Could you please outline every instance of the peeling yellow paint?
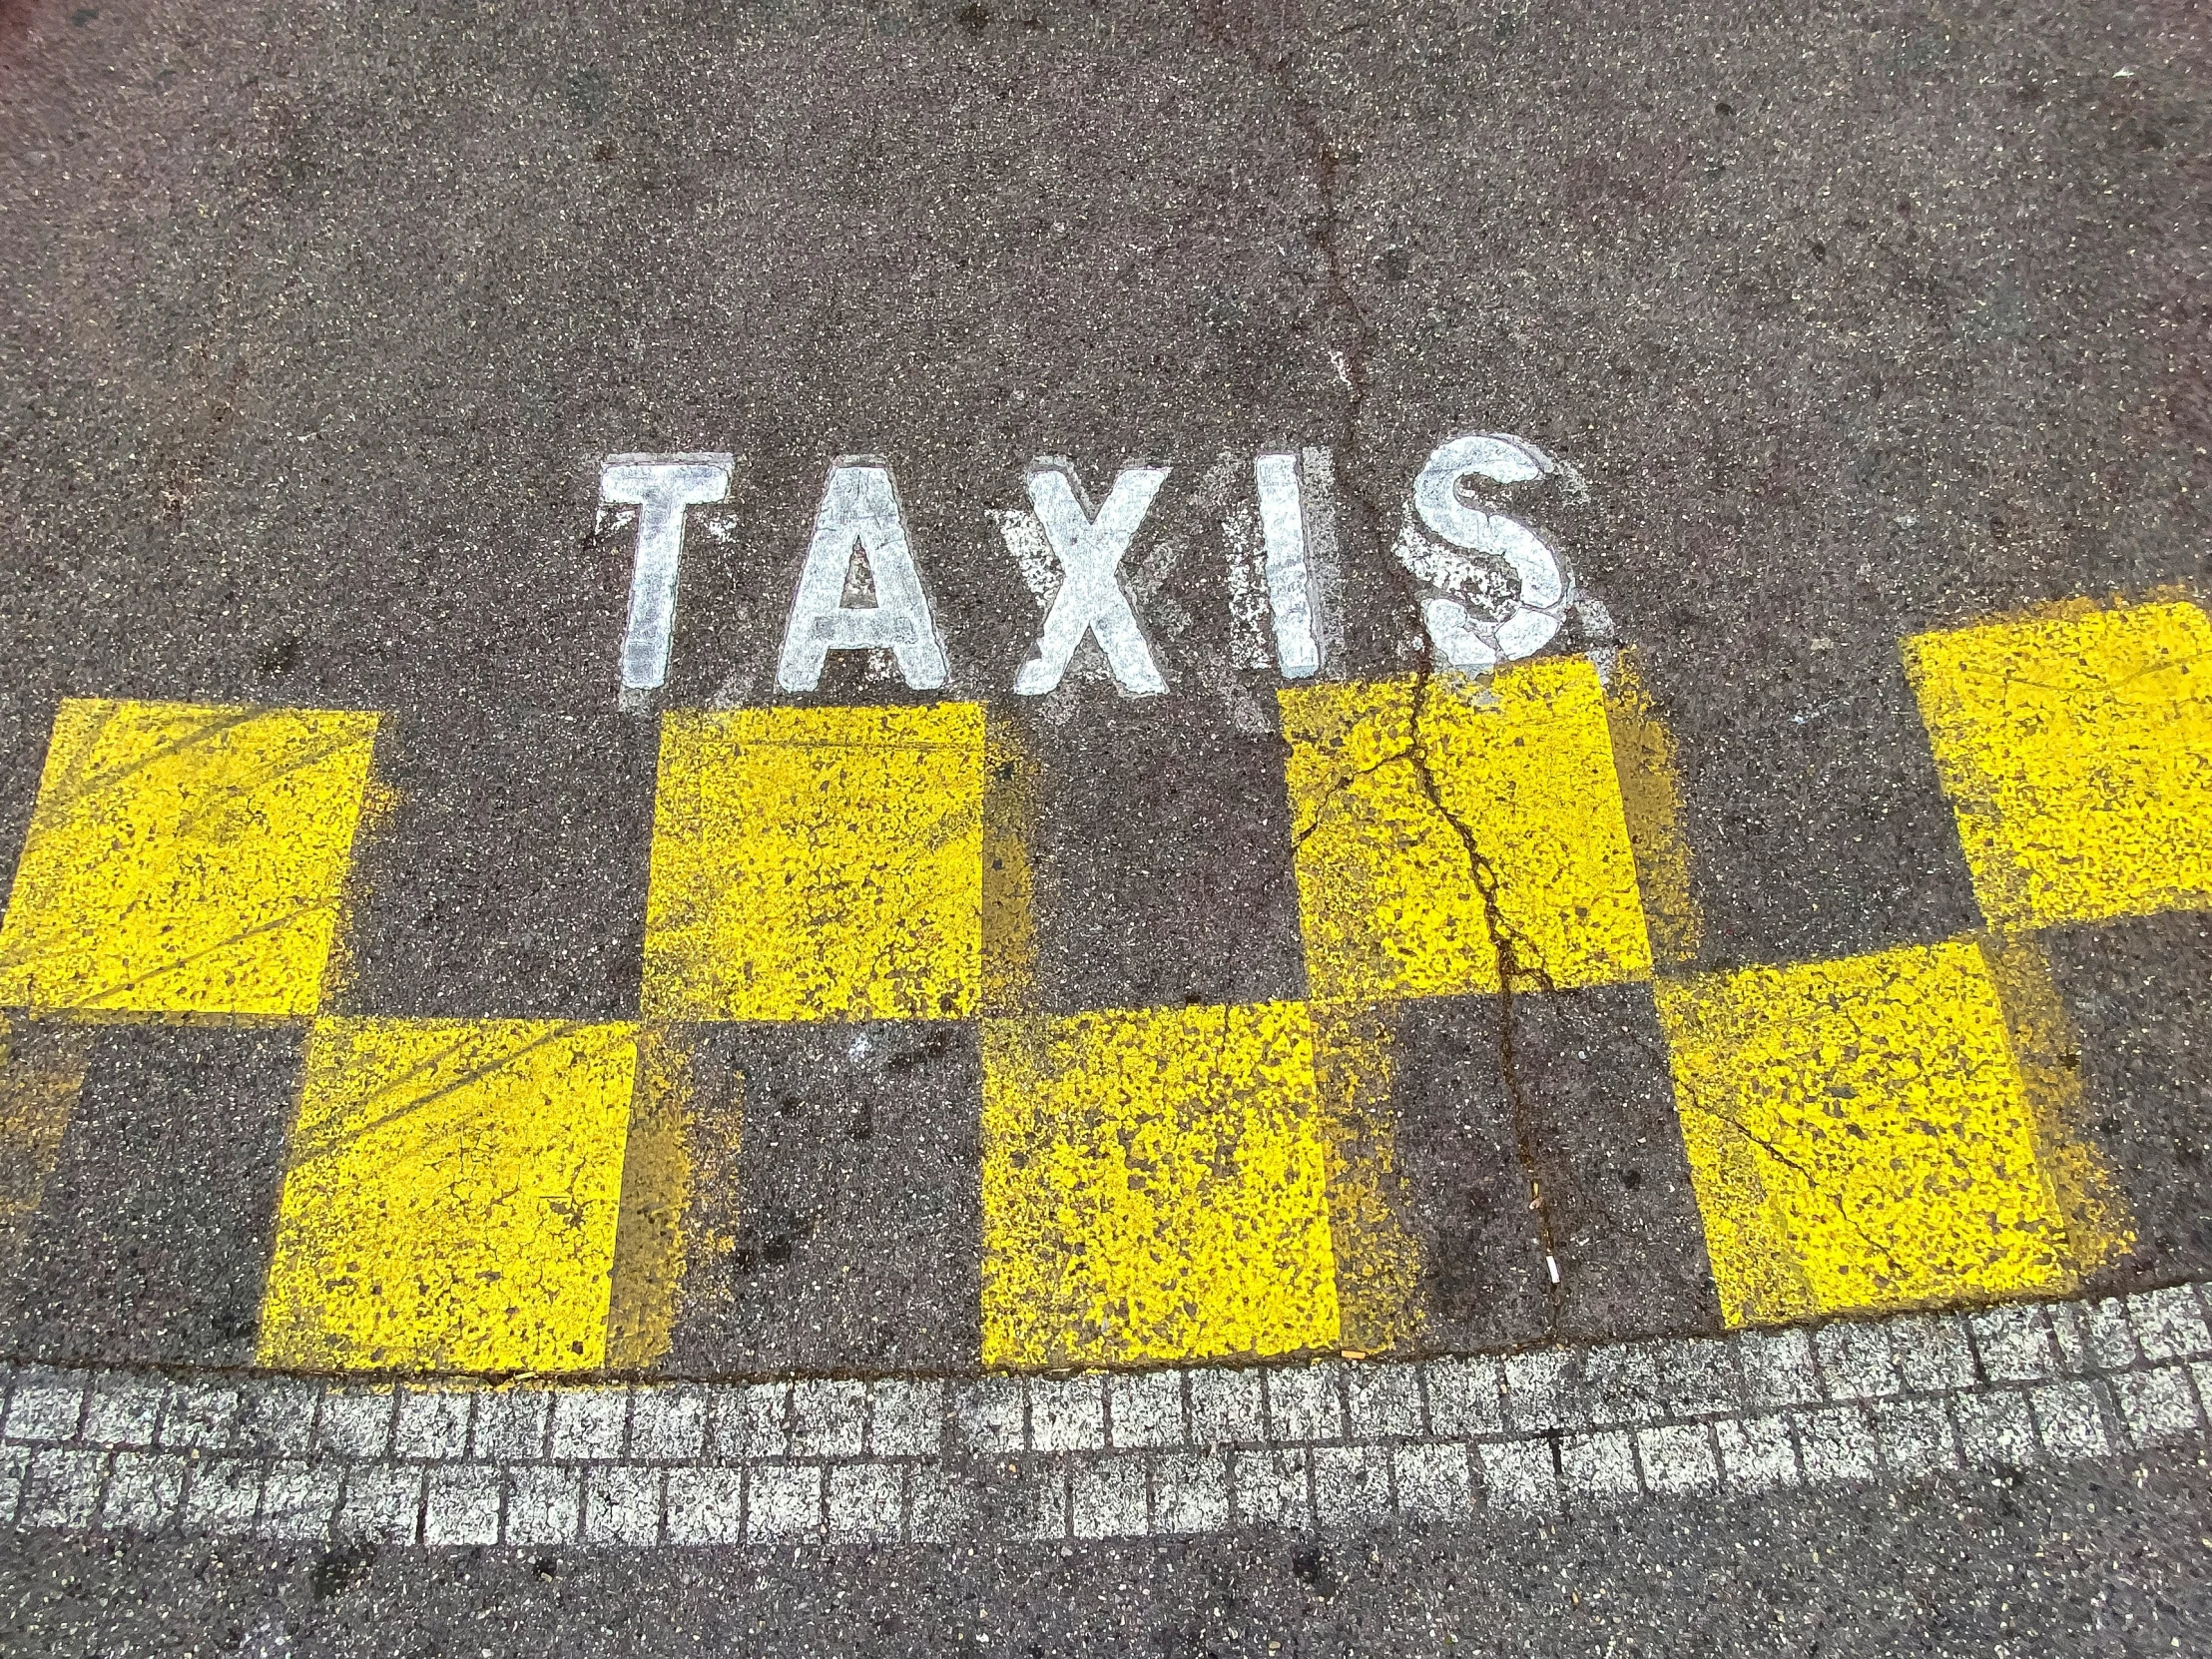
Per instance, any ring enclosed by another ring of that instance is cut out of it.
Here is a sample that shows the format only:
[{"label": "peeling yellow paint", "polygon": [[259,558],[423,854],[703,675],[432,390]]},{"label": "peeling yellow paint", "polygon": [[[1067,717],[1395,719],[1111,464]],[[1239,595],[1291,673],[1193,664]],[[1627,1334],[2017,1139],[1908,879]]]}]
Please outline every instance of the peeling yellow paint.
[{"label": "peeling yellow paint", "polygon": [[1903,651],[1983,913],[1998,928],[2081,922],[2212,903],[2212,622],[2194,605],[2171,603],[1993,624],[1909,639]]},{"label": "peeling yellow paint", "polygon": [[0,1003],[41,1009],[294,1016],[315,1012],[339,917],[341,893],[369,775],[377,716],[363,713],[210,707],[164,703],[70,700],[57,713],[36,806],[0,936]]},{"label": "peeling yellow paint", "polygon": [[1301,916],[1311,991],[1316,1001],[1365,1001],[1498,989],[1500,936],[1513,954],[1517,983],[1564,987],[1643,977],[1651,958],[1600,682],[1586,659],[1531,662],[1479,682],[1430,676],[1286,689],[1281,692]]},{"label": "peeling yellow paint", "polygon": [[1691,863],[1674,742],[1642,681],[1640,659],[1633,649],[1619,655],[1606,695],[1608,726],[1627,832],[1632,846],[1641,900],[1655,964],[1664,967],[1685,966],[1698,958],[1703,919],[1691,882]]},{"label": "peeling yellow paint", "polygon": [[276,1368],[477,1372],[590,1370],[604,1362],[626,1135],[638,1058],[637,1027],[514,1020],[320,1019],[308,1043],[261,1326],[259,1363]]},{"label": "peeling yellow paint", "polygon": [[644,1007],[649,1018],[701,1020],[959,1018],[975,1013],[982,983],[984,721],[977,705],[942,704],[920,708],[796,708],[670,713],[664,719],[645,942]]},{"label": "peeling yellow paint", "polygon": [[2010,1050],[1996,987],[1974,942],[1955,941],[1828,962],[1704,975],[1656,986],[1689,1162],[1724,1316],[1731,1325],[2061,1291],[2076,1283],[2065,1222],[2040,1156],[2037,1119]]},{"label": "peeling yellow paint", "polygon": [[990,1020],[984,1024],[982,1354],[986,1366],[1024,1367],[1269,1355],[1338,1347],[1342,1333],[1328,1211],[1326,1135],[1316,1091],[1313,1031],[1302,1003],[1089,1013],[1065,1019]]},{"label": "peeling yellow paint", "polygon": [[687,1223],[694,1183],[690,1138],[696,1094],[688,1049],[680,1030],[651,1025],[638,1031],[636,1079],[624,1152],[606,1335],[606,1365],[620,1371],[645,1371],[661,1361],[670,1349],[687,1255]]},{"label": "peeling yellow paint", "polygon": [[1334,1005],[1313,1007],[1316,1082],[1327,1153],[1327,1190],[1343,1347],[1373,1355],[1411,1344],[1425,1327],[1423,1260],[1419,1240],[1408,1223],[1412,1199],[1399,1165],[1391,1090],[1396,1013],[1392,1005]]}]

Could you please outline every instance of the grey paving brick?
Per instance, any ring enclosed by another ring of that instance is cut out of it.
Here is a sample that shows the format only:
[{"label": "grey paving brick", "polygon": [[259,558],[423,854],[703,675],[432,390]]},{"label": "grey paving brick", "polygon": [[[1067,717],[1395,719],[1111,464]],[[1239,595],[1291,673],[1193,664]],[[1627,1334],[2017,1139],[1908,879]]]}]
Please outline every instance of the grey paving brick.
[{"label": "grey paving brick", "polygon": [[1113,1445],[1125,1448],[1173,1448],[1186,1444],[1183,1398],[1183,1374],[1175,1369],[1145,1373],[1116,1375],[1107,1380],[1110,1436]]},{"label": "grey paving brick", "polygon": [[1951,1406],[1963,1454],[1971,1465],[1987,1468],[2020,1468],[2040,1463],[2043,1459],[2024,1393],[2009,1388],[1977,1393],[1962,1393],[1954,1396]]},{"label": "grey paving brick", "polygon": [[1815,1351],[1829,1397],[1839,1400],[1868,1400],[1887,1397],[1901,1391],[1902,1383],[1889,1330],[1884,1323],[1847,1321],[1827,1325],[1814,1334]]},{"label": "grey paving brick", "polygon": [[162,1532],[178,1522],[189,1465],[183,1453],[124,1450],[116,1452],[103,1499],[100,1520],[103,1527],[140,1533]]},{"label": "grey paving brick", "polygon": [[942,1451],[946,1411],[944,1383],[936,1382],[872,1382],[869,1389],[868,1451],[875,1456],[938,1456]]},{"label": "grey paving brick", "polygon": [[153,1447],[168,1388],[162,1379],[138,1377],[125,1373],[109,1373],[96,1378],[90,1389],[81,1435],[85,1441],[110,1447]]},{"label": "grey paving brick", "polygon": [[1320,1526],[1350,1531],[1382,1523],[1390,1514],[1389,1449],[1382,1445],[1314,1446],[1311,1455],[1315,1512]]},{"label": "grey paving brick", "polygon": [[1922,1392],[1952,1391],[1973,1386],[1977,1380],[1971,1347],[1964,1326],[1954,1314],[1925,1314],[1903,1317],[1891,1323],[1891,1339],[1900,1375],[1907,1389]]},{"label": "grey paving brick", "polygon": [[194,1466],[186,1489],[182,1523],[190,1532],[220,1536],[239,1536],[250,1534],[255,1523],[265,1465],[259,1457],[237,1456],[205,1459]]},{"label": "grey paving brick", "polygon": [[607,1387],[566,1387],[554,1391],[549,1440],[550,1457],[558,1461],[609,1461],[621,1458],[627,1450],[630,1391],[626,1386]]},{"label": "grey paving brick", "polygon": [[544,1457],[552,1404],[551,1390],[525,1386],[482,1391],[477,1398],[474,1429],[474,1454],[481,1459],[508,1461],[532,1460]]},{"label": "grey paving brick", "polygon": [[717,1454],[725,1458],[779,1456],[789,1454],[791,1430],[791,1388],[789,1383],[775,1382],[742,1385],[716,1392],[714,1415]]},{"label": "grey paving brick", "polygon": [[1567,1400],[1569,1354],[1555,1350],[1541,1350],[1507,1356],[1502,1361],[1504,1413],[1507,1425],[1516,1432],[1524,1433],[1557,1426],[1576,1426],[1586,1419]]},{"label": "grey paving brick", "polygon": [[2123,1423],[2136,1446],[2146,1448],[2193,1436],[2200,1428],[2197,1402],[2186,1368],[2177,1365],[2115,1376],[2109,1380]]},{"label": "grey paving brick", "polygon": [[0,1445],[0,1525],[12,1523],[16,1517],[33,1450],[25,1445]]},{"label": "grey paving brick", "polygon": [[448,1547],[499,1543],[503,1478],[500,1470],[485,1464],[469,1463],[428,1468],[426,1472],[421,1541],[428,1547]]},{"label": "grey paving brick", "polygon": [[853,1463],[829,1466],[827,1497],[828,1536],[834,1541],[899,1541],[903,1532],[903,1469],[896,1464]]},{"label": "grey paving brick", "polygon": [[1737,1334],[1734,1339],[1747,1401],[1753,1405],[1777,1407],[1818,1402],[1824,1397],[1809,1332],[1795,1328],[1766,1331],[1748,1331]]},{"label": "grey paving brick", "polygon": [[2061,1462],[2107,1455],[2113,1449],[2095,1384],[2085,1382],[2059,1382],[2029,1389],[2029,1399],[2041,1443],[2052,1458]]},{"label": "grey paving brick", "polygon": [[1674,1424],[1641,1428],[1635,1432],[1636,1448],[1646,1484],[1654,1494],[1674,1495],[1716,1492],[1720,1486],[1720,1471],[1713,1442],[1704,1424]]},{"label": "grey paving brick", "polygon": [[1479,1442],[1472,1451],[1479,1468],[1487,1506],[1506,1513],[1554,1513],[1560,1506],[1560,1486],[1552,1442],[1547,1437]]},{"label": "grey paving brick", "polygon": [[[556,1545],[574,1542],[581,1536],[582,1474],[577,1467],[546,1464],[522,1464],[505,1469],[503,1539],[510,1545]],[[738,1478],[737,1471],[725,1471],[734,1484]]]},{"label": "grey paving brick", "polygon": [[1419,1437],[1424,1431],[1419,1371],[1411,1365],[1393,1363],[1379,1365],[1353,1365],[1345,1374],[1345,1396],[1351,1436],[1356,1440],[1406,1439]]},{"label": "grey paving brick", "polygon": [[737,1542],[743,1535],[743,1492],[744,1470],[734,1467],[672,1468],[667,1477],[668,1542],[687,1545],[726,1544]]},{"label": "grey paving brick", "polygon": [[582,1465],[584,1504],[581,1536],[585,1542],[606,1545],[644,1546],[656,1542],[660,1532],[663,1472],[657,1466],[594,1462]]},{"label": "grey paving brick", "polygon": [[1732,1490],[1755,1492],[1797,1486],[1801,1477],[1795,1442],[1787,1415],[1777,1413],[1718,1420],[1712,1425],[1724,1478]]},{"label": "grey paving brick", "polygon": [[[389,1455],[397,1391],[388,1385],[368,1388],[329,1388],[322,1397],[315,1427],[315,1449],[341,1456],[372,1460]],[[272,1443],[265,1448],[276,1454],[299,1454],[306,1447],[294,1441],[287,1445]]]},{"label": "grey paving brick", "polygon": [[948,1542],[970,1534],[976,1525],[972,1487],[938,1464],[914,1464],[909,1473],[909,1499],[907,1537],[910,1542]]},{"label": "grey paving brick", "polygon": [[1263,1385],[1257,1370],[1194,1370],[1189,1376],[1192,1444],[1211,1447],[1263,1443],[1267,1437]]},{"label": "grey paving brick", "polygon": [[1022,1465],[1023,1474],[999,1504],[995,1525],[1000,1536],[1029,1541],[1060,1540],[1069,1537],[1069,1471],[1064,1458],[1037,1458]]},{"label": "grey paving brick", "polygon": [[1233,1502],[1239,1522],[1305,1530],[1313,1525],[1308,1453],[1302,1448],[1233,1451],[1230,1458]]},{"label": "grey paving brick", "polygon": [[318,1406],[322,1403],[320,1386],[295,1379],[268,1379],[241,1385],[238,1411],[233,1423],[232,1449],[270,1457],[299,1454],[310,1445]]},{"label": "grey paving brick", "polygon": [[1979,1310],[1968,1315],[1966,1321],[1984,1378],[1995,1382],[2040,1381],[2058,1375],[2058,1356],[2041,1309],[2031,1304]]},{"label": "grey paving brick", "polygon": [[1279,1442],[1340,1441],[1345,1434],[1340,1386],[1341,1367],[1324,1363],[1314,1366],[1282,1368],[1265,1374],[1271,1438]]},{"label": "grey paving brick", "polygon": [[57,1444],[75,1439],[83,1417],[88,1385],[83,1374],[45,1370],[27,1370],[18,1374],[9,1400],[3,1432],[9,1440],[34,1444]]},{"label": "grey paving brick", "polygon": [[824,1471],[819,1464],[788,1464],[784,1465],[755,1465],[748,1470],[746,1536],[749,1542],[801,1542],[817,1537],[823,1527]]},{"label": "grey paving brick", "polygon": [[97,1511],[110,1454],[101,1449],[76,1447],[38,1448],[32,1455],[22,1491],[19,1524],[26,1527],[82,1529],[90,1525]]},{"label": "grey paving brick", "polygon": [[1735,1347],[1723,1339],[1695,1338],[1655,1345],[1655,1359],[1667,1414],[1675,1416],[1701,1416],[1738,1411],[1743,1403]]},{"label": "grey paving brick", "polygon": [[1397,1512],[1408,1519],[1459,1520],[1467,1518],[1472,1506],[1472,1487],[1467,1447],[1460,1442],[1397,1444],[1389,1450]]},{"label": "grey paving brick", "polygon": [[1874,1405],[1874,1419],[1883,1459],[1892,1474],[1907,1478],[1917,1478],[1957,1469],[1961,1463],[1945,1398],[1939,1397],[1883,1400]]},{"label": "grey paving brick", "polygon": [[1106,1444],[1106,1432],[1103,1377],[1091,1375],[1063,1379],[1031,1378],[1028,1386],[1030,1444],[1039,1451],[1084,1451],[1101,1449]]},{"label": "grey paving brick", "polygon": [[2153,1362],[2200,1359],[2212,1354],[2212,1335],[2194,1290],[2186,1285],[2135,1294],[2125,1299],[2128,1318],[2144,1357]]},{"label": "grey paving brick", "polygon": [[475,1390],[445,1388],[403,1387],[399,1390],[392,1439],[394,1456],[445,1461],[466,1457],[469,1445],[469,1433]]},{"label": "grey paving brick", "polygon": [[791,1456],[857,1456],[863,1449],[866,1421],[866,1385],[861,1382],[836,1380],[816,1380],[794,1382],[791,1392]]},{"label": "grey paving brick", "polygon": [[1151,1469],[1155,1531],[1162,1534],[1201,1533],[1226,1529],[1231,1523],[1230,1474],[1227,1455],[1219,1453],[1163,1453],[1152,1458]]},{"label": "grey paving brick", "polygon": [[1503,1432],[1502,1377],[1495,1361],[1487,1359],[1445,1360],[1431,1361],[1423,1367],[1431,1431],[1440,1436],[1467,1438]]},{"label": "grey paving brick", "polygon": [[294,1458],[274,1460],[266,1471],[257,1527],[258,1536],[278,1541],[313,1542],[328,1538],[340,1496],[343,1465],[330,1461],[309,1461]]},{"label": "grey paving brick", "polygon": [[637,1387],[632,1401],[631,1456],[644,1461],[689,1461],[706,1455],[709,1437],[709,1396],[698,1386],[662,1385]]},{"label": "grey paving brick", "polygon": [[1821,1409],[1810,1409],[1793,1413],[1793,1425],[1799,1445],[1804,1478],[1810,1484],[1870,1481],[1879,1475],[1879,1446],[1867,1408],[1857,1404],[1843,1404]]},{"label": "grey paving brick", "polygon": [[423,1500],[423,1470],[417,1465],[393,1463],[353,1463],[344,1470],[344,1487],[331,1529],[338,1538],[393,1545],[411,1544],[417,1540]]},{"label": "grey paving brick", "polygon": [[954,1388],[952,1419],[955,1438],[964,1449],[983,1453],[1019,1451],[1025,1448],[1026,1404],[1021,1379],[991,1376]]},{"label": "grey paving brick", "polygon": [[1135,1537],[1149,1533],[1145,1464],[1142,1456],[1133,1452],[1072,1459],[1070,1466],[1071,1488],[1069,1535],[1080,1538]]},{"label": "grey paving brick", "polygon": [[1559,1462],[1564,1489],[1570,1503],[1607,1504],[1634,1496],[1640,1490],[1631,1436],[1620,1429],[1562,1435],[1559,1444]]},{"label": "grey paving brick", "polygon": [[2088,1335],[2089,1358],[2095,1367],[2102,1369],[2118,1369],[2134,1364],[2141,1355],[2124,1300],[2115,1298],[2079,1305],[2078,1312]]},{"label": "grey paving brick", "polygon": [[1639,1343],[1598,1347],[1584,1351],[1568,1369],[1568,1382],[1578,1403],[1573,1420],[1609,1426],[1653,1421],[1665,1413],[1653,1345]]},{"label": "grey paving brick", "polygon": [[159,1430],[159,1442],[164,1447],[182,1449],[215,1449],[230,1445],[240,1407],[240,1389],[232,1385],[180,1382],[172,1389]]}]

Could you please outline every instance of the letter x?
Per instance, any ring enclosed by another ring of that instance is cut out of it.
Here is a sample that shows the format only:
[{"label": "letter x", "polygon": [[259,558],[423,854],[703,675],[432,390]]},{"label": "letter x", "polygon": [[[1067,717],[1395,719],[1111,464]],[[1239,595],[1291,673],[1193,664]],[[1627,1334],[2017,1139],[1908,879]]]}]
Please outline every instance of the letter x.
[{"label": "letter x", "polygon": [[1030,501],[1063,574],[1031,659],[1018,672],[1013,690],[1022,695],[1047,694],[1059,685],[1071,656],[1086,634],[1095,634],[1119,688],[1136,695],[1158,694],[1167,690],[1118,577],[1118,567],[1168,472],[1167,468],[1129,468],[1121,471],[1095,519],[1085,513],[1071,469],[1060,463],[1040,463],[1029,472]]}]

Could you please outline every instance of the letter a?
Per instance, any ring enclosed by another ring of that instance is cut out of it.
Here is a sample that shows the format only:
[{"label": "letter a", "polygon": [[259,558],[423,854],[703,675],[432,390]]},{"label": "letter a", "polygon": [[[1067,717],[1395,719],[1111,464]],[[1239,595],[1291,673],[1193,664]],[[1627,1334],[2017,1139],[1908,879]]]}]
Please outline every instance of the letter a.
[{"label": "letter a", "polygon": [[[889,468],[874,457],[845,457],[832,463],[794,602],[778,672],[778,687],[791,693],[815,690],[830,650],[888,649],[908,688],[931,691],[942,687],[947,673],[945,652],[933,626]],[[842,604],[854,546],[863,554],[876,599],[874,607],[848,607]]]}]

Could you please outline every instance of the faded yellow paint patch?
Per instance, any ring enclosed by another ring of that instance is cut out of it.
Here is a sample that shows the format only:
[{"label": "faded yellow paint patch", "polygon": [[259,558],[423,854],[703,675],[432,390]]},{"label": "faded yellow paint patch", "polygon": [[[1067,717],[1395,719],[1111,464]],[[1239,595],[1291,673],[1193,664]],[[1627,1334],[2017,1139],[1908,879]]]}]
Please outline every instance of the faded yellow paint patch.
[{"label": "faded yellow paint patch", "polygon": [[1616,774],[1654,962],[1665,967],[1692,963],[1698,955],[1703,919],[1691,882],[1691,862],[1674,741],[1642,680],[1640,657],[1633,649],[1621,651],[1606,692],[1607,717]]},{"label": "faded yellow paint patch", "polygon": [[1340,1346],[1341,1324],[1327,1200],[1328,1149],[1317,1096],[1313,1029],[1302,1003],[1089,1013],[1064,1019],[991,1020],[984,1024],[982,1351],[986,1366],[1024,1367],[1273,1355]]},{"label": "faded yellow paint patch", "polygon": [[292,1132],[258,1346],[261,1365],[302,1369],[387,1369],[464,1372],[590,1370],[603,1364],[628,1120],[639,1051],[635,1025],[502,1020],[324,1019],[315,1023],[307,1047],[299,1111]]},{"label": "faded yellow paint patch", "polygon": [[799,708],[670,713],[664,718],[645,941],[644,1006],[648,1017],[697,1020],[960,1018],[976,1012],[981,984],[984,721],[975,705],[942,704],[919,708]]},{"label": "faded yellow paint patch", "polygon": [[43,1024],[19,1016],[0,1015],[0,1295],[12,1283],[25,1253],[83,1083],[90,1056],[91,1033],[79,1026]]},{"label": "faded yellow paint patch", "polygon": [[1413,1199],[1399,1164],[1392,1086],[1396,1009],[1391,1005],[1323,1004],[1310,1009],[1315,1045],[1315,1073],[1327,1154],[1327,1189],[1343,1348],[1373,1355],[1410,1344],[1425,1328],[1422,1251],[1410,1223]]},{"label": "faded yellow paint patch", "polygon": [[2137,1244],[2134,1222],[2122,1188],[2090,1133],[2082,1072],[2082,1042],[2052,977],[2047,954],[2035,934],[2012,933],[1987,936],[1979,942],[2001,1004],[2015,1062],[2035,1123],[2039,1160],[2065,1223],[2071,1267],[2084,1276],[2123,1260]]},{"label": "faded yellow paint patch", "polygon": [[1037,948],[1034,906],[1034,878],[1030,849],[1039,814],[1040,767],[1018,733],[1002,720],[991,720],[987,728],[982,850],[982,986],[980,1011],[993,1016],[1031,1012],[1036,1006]]},{"label": "faded yellow paint patch", "polygon": [[1821,963],[1705,975],[1656,987],[1688,1157],[1724,1316],[1730,1326],[2064,1290],[2076,1282],[2064,1219],[2040,1160],[2036,1117],[2009,1047],[1996,987],[1974,942],[1957,941]]},{"label": "faded yellow paint patch", "polygon": [[34,812],[0,937],[0,1003],[41,1009],[297,1016],[316,1010],[370,767],[377,717],[366,713],[210,707],[165,703],[70,700],[57,713]]},{"label": "faded yellow paint patch", "polygon": [[2212,622],[2194,605],[2173,603],[2000,623],[1914,638],[1903,649],[1983,913],[1999,928],[2087,921],[2212,903]]},{"label": "faded yellow paint patch", "polygon": [[1294,688],[1281,691],[1301,916],[1311,991],[1316,1001],[1366,1001],[1498,989],[1501,941],[1519,985],[1574,986],[1641,977],[1651,958],[1600,682],[1588,661],[1572,657],[1513,667],[1482,682],[1431,676]]},{"label": "faded yellow paint patch", "polygon": [[687,1254],[687,1217],[694,1189],[690,1137],[696,1093],[689,1050],[679,1029],[646,1026],[637,1036],[637,1071],[624,1150],[605,1345],[606,1365],[619,1371],[643,1371],[659,1363],[670,1349]]}]

